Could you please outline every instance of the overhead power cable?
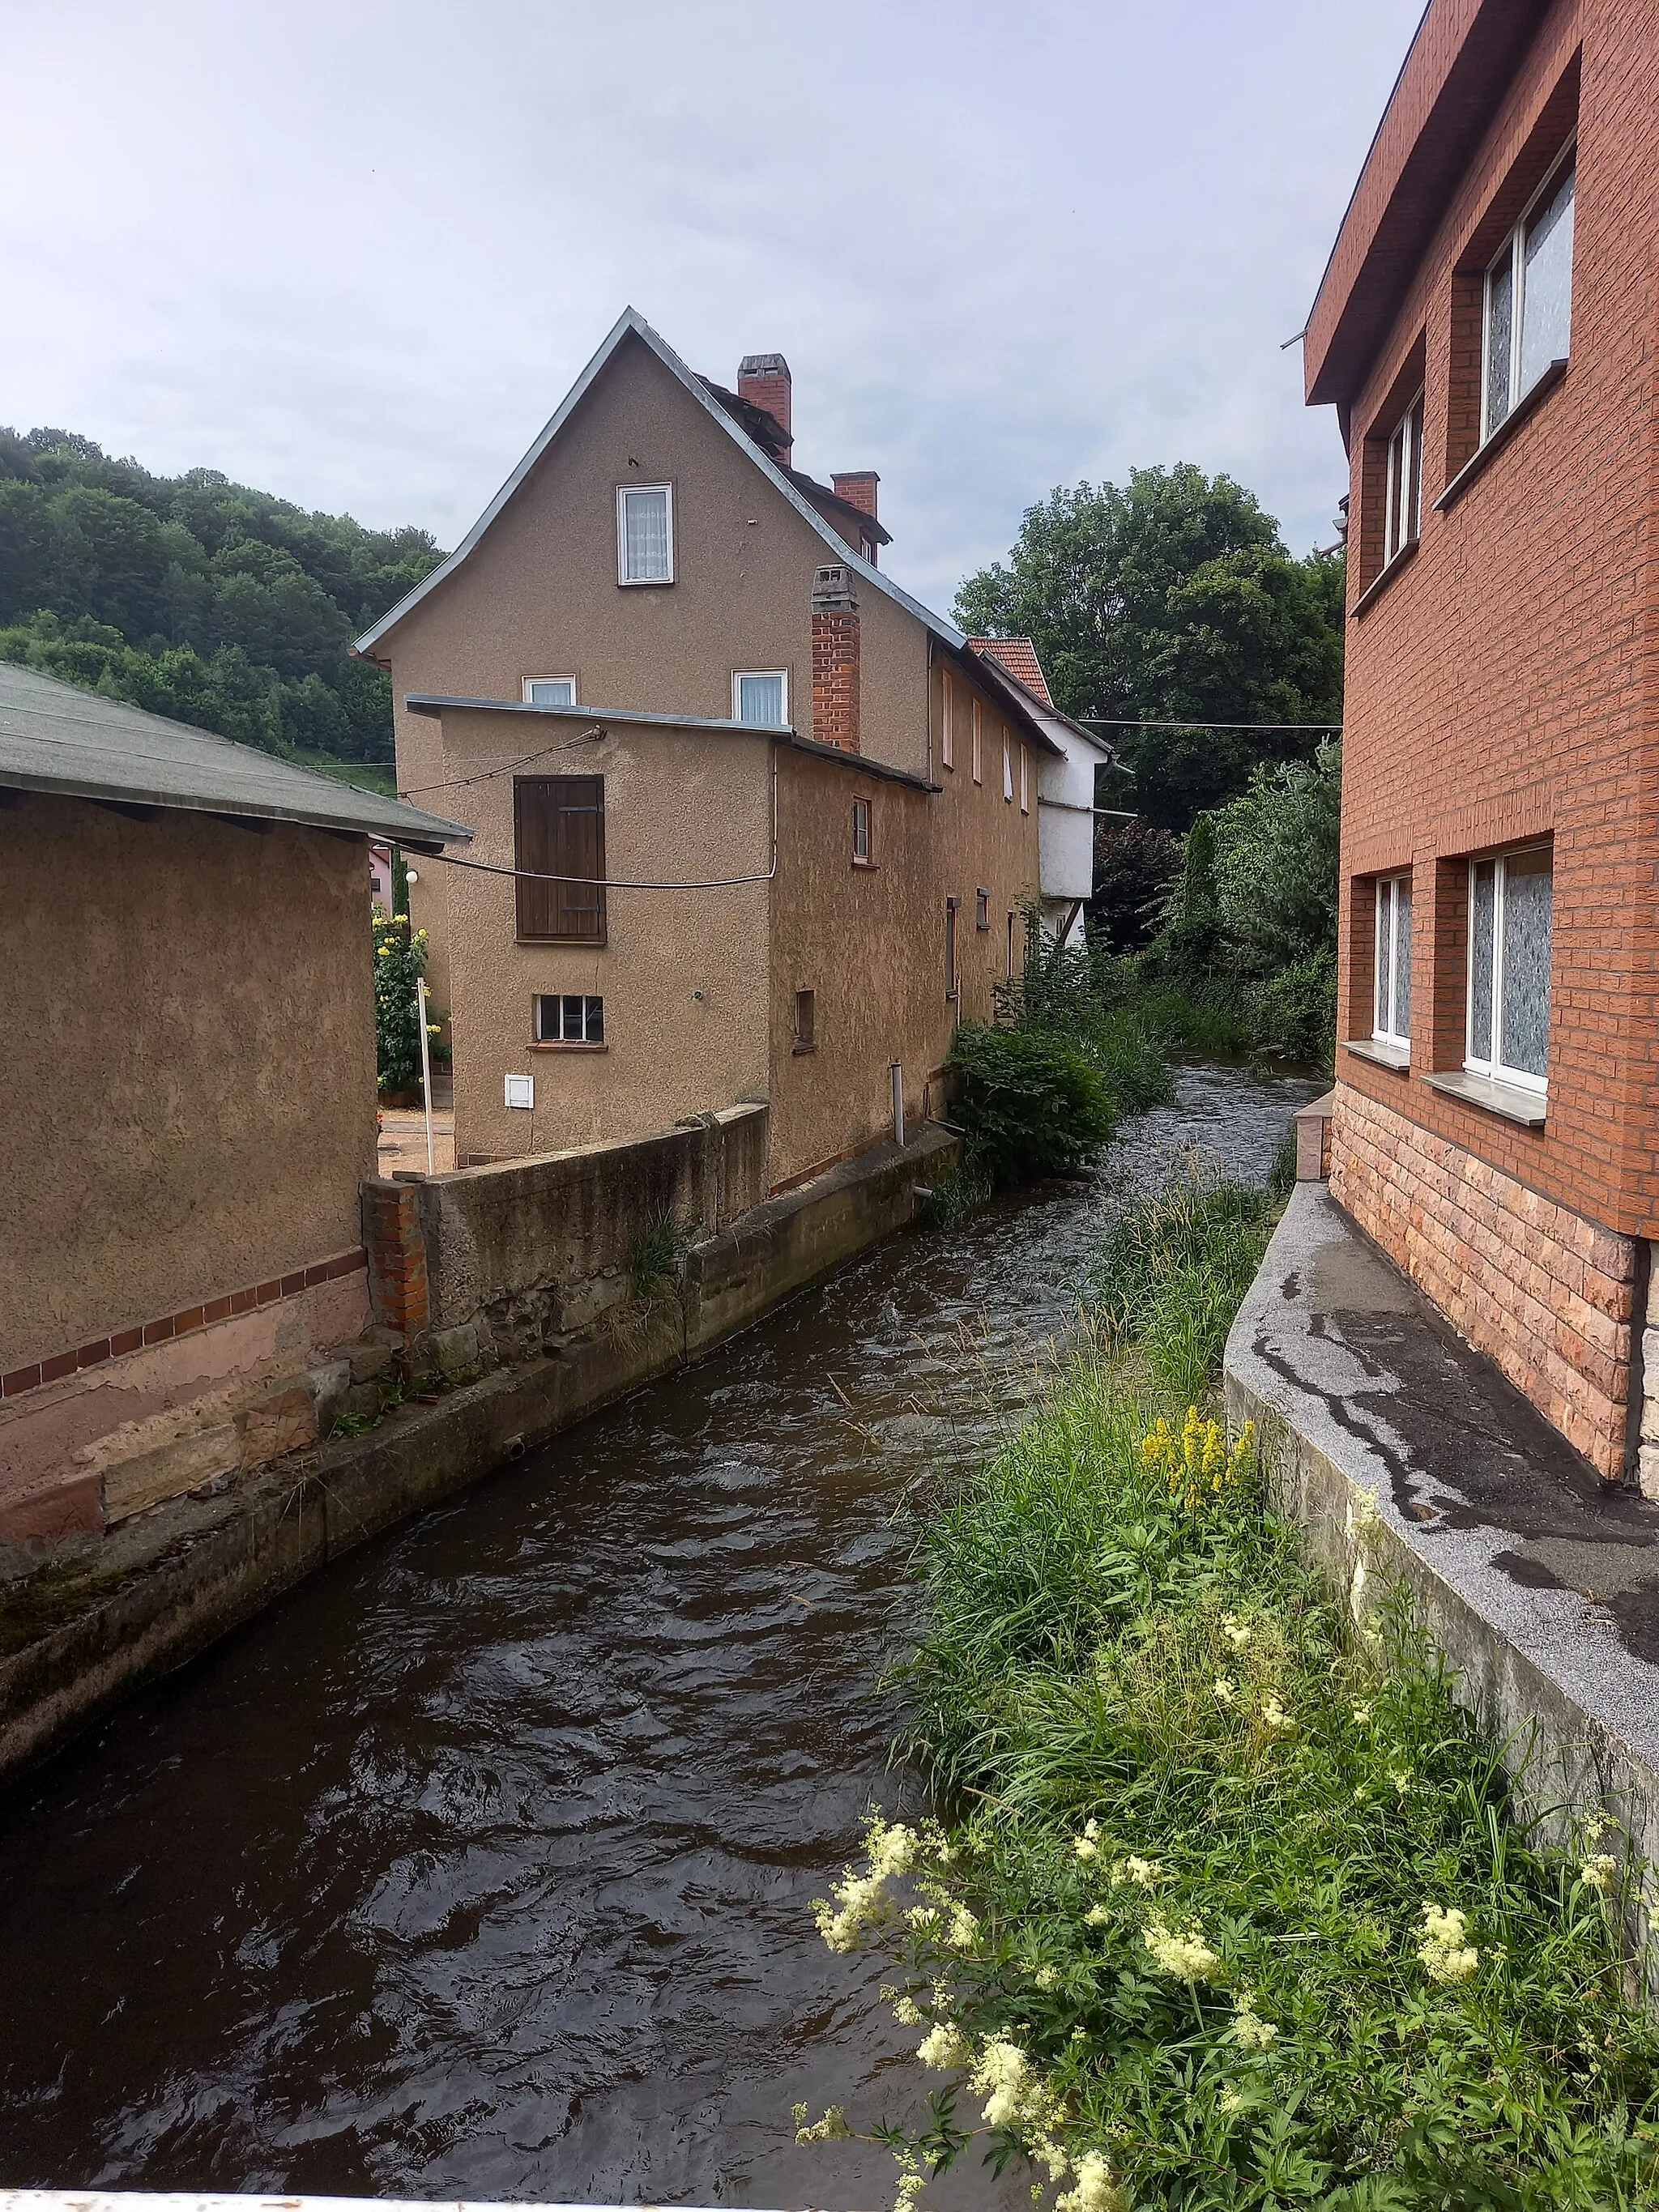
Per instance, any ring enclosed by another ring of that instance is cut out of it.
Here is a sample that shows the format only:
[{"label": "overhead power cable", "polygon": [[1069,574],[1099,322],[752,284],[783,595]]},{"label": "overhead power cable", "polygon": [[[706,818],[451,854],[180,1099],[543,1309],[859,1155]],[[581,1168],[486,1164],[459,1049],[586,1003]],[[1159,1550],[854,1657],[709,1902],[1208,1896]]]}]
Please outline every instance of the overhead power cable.
[{"label": "overhead power cable", "polygon": [[598,724],[572,739],[542,749],[515,760],[471,776],[449,779],[433,786],[415,787],[399,793],[398,797],[407,799],[447,790],[468,787],[514,772],[537,761],[605,738],[608,733],[604,726]]},{"label": "overhead power cable", "polygon": [[1179,720],[1144,720],[1089,716],[1079,718],[1085,726],[1103,726],[1126,728],[1164,728],[1244,732],[1250,731],[1281,732],[1341,733],[1342,724],[1279,724],[1243,722],[1216,722]]},{"label": "overhead power cable", "polygon": [[610,878],[587,878],[518,869],[456,858],[446,854],[428,854],[424,858],[441,861],[447,866],[516,879],[600,888],[646,891],[683,891],[719,889],[770,882],[775,872],[775,866],[763,873],[702,881],[644,881]]}]

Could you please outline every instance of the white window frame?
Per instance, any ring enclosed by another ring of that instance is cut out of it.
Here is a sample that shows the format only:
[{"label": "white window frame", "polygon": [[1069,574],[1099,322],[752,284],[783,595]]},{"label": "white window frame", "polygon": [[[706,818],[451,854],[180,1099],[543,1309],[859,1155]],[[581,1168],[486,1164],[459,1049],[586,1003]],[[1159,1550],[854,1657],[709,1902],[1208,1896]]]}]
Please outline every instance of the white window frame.
[{"label": "white window frame", "polygon": [[853,800],[853,823],[852,857],[854,866],[868,866],[872,865],[872,806],[870,799],[860,797]]},{"label": "white window frame", "polygon": [[[674,583],[677,575],[676,538],[673,489],[670,483],[617,485],[616,494],[617,548],[617,580],[623,587],[660,587]],[[667,544],[667,575],[661,577],[630,577],[627,573],[627,500],[635,495],[659,492],[665,495]]]},{"label": "white window frame", "polygon": [[[1483,281],[1481,339],[1480,446],[1499,433],[1532,386],[1522,387],[1520,381],[1525,303],[1525,246],[1527,229],[1534,212],[1559,185],[1565,167],[1576,164],[1577,133],[1572,133],[1544,179],[1528,199],[1500,250],[1488,264]],[[1491,376],[1490,339],[1492,279],[1507,264],[1510,272],[1510,311],[1509,402],[1503,421],[1488,428]],[[1569,268],[1569,316],[1571,319],[1571,271]]]},{"label": "white window frame", "polygon": [[[1401,1027],[1399,1002],[1400,951],[1398,890],[1403,884],[1410,891],[1412,878],[1411,871],[1401,871],[1376,879],[1372,994],[1374,1022],[1372,1041],[1403,1050],[1408,1056],[1410,1049],[1410,1010],[1407,1008],[1404,1028]],[[1377,958],[1385,934],[1385,910],[1389,917],[1386,930],[1389,954],[1388,1006],[1381,1005]]]},{"label": "white window frame", "polygon": [[534,704],[533,688],[536,684],[554,683],[568,684],[571,696],[567,703],[572,708],[578,704],[577,678],[573,675],[543,675],[526,677],[522,679],[522,698],[525,703]]},{"label": "white window frame", "polygon": [[[1422,432],[1425,389],[1420,389],[1404,412],[1389,440],[1386,461],[1383,562],[1385,568],[1417,541],[1420,534],[1422,489]],[[1408,518],[1401,515],[1401,485],[1411,509]]]},{"label": "white window frame", "polygon": [[1029,793],[1029,754],[1027,746],[1022,742],[1019,747],[1019,801],[1021,812],[1025,815],[1030,813]]},{"label": "white window frame", "polygon": [[[788,672],[780,669],[733,671],[732,684],[732,713],[733,720],[742,722],[741,702],[741,688],[745,680],[775,680],[781,684],[782,706],[781,722],[776,726],[789,727]],[[744,726],[770,727],[775,726],[757,724]]]},{"label": "white window frame", "polygon": [[976,785],[982,783],[982,704],[975,696],[972,708],[972,758],[971,766],[972,780]]},{"label": "white window frame", "polygon": [[[532,1004],[532,1026],[534,1042],[542,1045],[593,1048],[605,1043],[603,994],[547,992],[535,994]],[[568,998],[579,998],[582,1002],[581,1034],[576,1036],[563,1035],[563,1000]],[[560,1008],[558,1024],[561,1034],[549,1036],[543,1030],[543,1005],[548,1000],[557,1000]],[[590,1009],[596,1004],[599,1009],[598,1037],[590,1037],[587,1033],[591,1015]]]},{"label": "white window frame", "polygon": [[1005,803],[1012,804],[1014,793],[1011,738],[1005,726],[1002,733],[1003,765],[1003,795]]},{"label": "white window frame", "polygon": [[954,705],[952,672],[948,666],[942,670],[941,761],[944,767],[955,769],[955,757]]},{"label": "white window frame", "polygon": [[[1541,1096],[1547,1095],[1547,1077],[1510,1066],[1501,1060],[1505,890],[1508,863],[1540,851],[1551,854],[1552,923],[1553,896],[1553,846],[1546,841],[1495,854],[1486,854],[1473,857],[1468,865],[1468,922],[1466,956],[1466,1071],[1501,1085]],[[1474,1054],[1473,1018],[1475,908],[1474,890],[1475,869],[1491,861],[1494,866],[1492,1024],[1493,1056],[1488,1060]]]}]

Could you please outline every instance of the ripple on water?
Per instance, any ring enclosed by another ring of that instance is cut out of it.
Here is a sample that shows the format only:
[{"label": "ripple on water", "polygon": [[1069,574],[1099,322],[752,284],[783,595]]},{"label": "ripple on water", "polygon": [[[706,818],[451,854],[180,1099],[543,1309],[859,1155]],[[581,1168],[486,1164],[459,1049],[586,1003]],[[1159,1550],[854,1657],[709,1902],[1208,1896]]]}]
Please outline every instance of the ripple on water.
[{"label": "ripple on water", "polygon": [[[1144,1187],[1193,1140],[1259,1175],[1315,1083],[1199,1066],[1182,1073],[1177,1103],[1126,1127],[1109,1176],[1000,1203],[957,1232],[896,1239],[713,1356],[337,1564],[0,1798],[0,2182],[549,2200],[875,2203],[891,2188],[885,2157],[859,2145],[794,2148],[790,2105],[898,2111],[926,2082],[877,1996],[880,1964],[827,1953],[807,1910],[854,1850],[865,1805],[896,1796],[884,1758],[893,1717],[874,1686],[914,1616],[902,1501],[910,1484],[981,1450],[1027,1392],[1031,1350],[1059,1327],[1114,1192]],[[1012,2208],[1026,2185],[969,2169],[939,2189],[939,2203]]]}]

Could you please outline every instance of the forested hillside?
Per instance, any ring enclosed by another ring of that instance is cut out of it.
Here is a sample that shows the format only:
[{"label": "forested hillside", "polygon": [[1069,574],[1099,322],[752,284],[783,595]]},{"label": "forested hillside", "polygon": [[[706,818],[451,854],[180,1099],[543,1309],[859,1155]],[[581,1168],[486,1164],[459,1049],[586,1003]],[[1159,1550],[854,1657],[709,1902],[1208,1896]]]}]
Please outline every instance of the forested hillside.
[{"label": "forested hillside", "polygon": [[0,655],[270,750],[303,749],[352,763],[392,762],[390,683],[383,672],[347,657],[347,644],[443,558],[430,534],[416,527],[374,532],[347,516],[311,513],[204,468],[172,478],[154,476],[131,459],[111,459],[90,440],[64,429],[0,430]]}]

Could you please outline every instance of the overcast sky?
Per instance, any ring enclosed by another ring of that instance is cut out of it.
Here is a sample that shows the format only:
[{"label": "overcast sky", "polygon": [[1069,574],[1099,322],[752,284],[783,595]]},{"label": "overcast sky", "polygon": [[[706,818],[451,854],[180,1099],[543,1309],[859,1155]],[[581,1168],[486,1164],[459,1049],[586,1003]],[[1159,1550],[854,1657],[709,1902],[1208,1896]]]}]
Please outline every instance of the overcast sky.
[{"label": "overcast sky", "polygon": [[0,140],[0,422],[72,427],[161,472],[205,465],[301,502],[380,526],[417,521],[452,546],[498,486],[625,303],[635,305],[693,367],[729,383],[744,351],[781,349],[792,363],[799,466],[878,469],[894,574],[943,611],[962,576],[1009,547],[1024,508],[1054,486],[1184,459],[1236,475],[1279,517],[1292,551],[1328,542],[1346,474],[1332,413],[1303,410],[1298,331],[1422,0],[0,0],[8,112]]}]

